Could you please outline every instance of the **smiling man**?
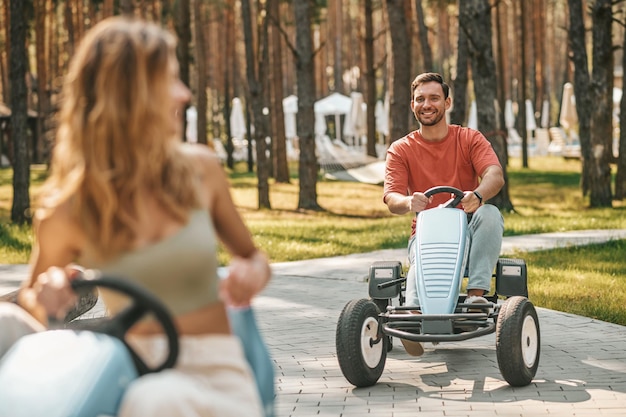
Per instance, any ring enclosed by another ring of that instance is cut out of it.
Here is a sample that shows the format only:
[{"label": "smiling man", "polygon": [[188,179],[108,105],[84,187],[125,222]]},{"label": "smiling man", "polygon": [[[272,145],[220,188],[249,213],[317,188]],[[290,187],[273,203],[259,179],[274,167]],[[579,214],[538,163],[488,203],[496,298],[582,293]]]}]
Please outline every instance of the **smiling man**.
[{"label": "smiling man", "polygon": [[[444,203],[448,198],[442,193],[429,198],[424,195],[425,191],[434,186],[452,186],[464,191],[465,195],[459,206],[468,214],[470,244],[468,265],[469,273],[466,303],[488,303],[483,296],[490,290],[491,278],[500,253],[504,226],[501,214],[495,206],[483,203],[498,194],[504,183],[502,167],[491,145],[479,131],[447,123],[445,114],[452,104],[448,86],[438,73],[424,73],[417,76],[411,85],[412,95],[410,106],[416,118],[420,124],[420,128],[393,142],[387,151],[383,200],[393,214],[417,213]],[[408,246],[410,265],[406,287],[406,305],[419,305],[415,281],[414,248],[416,220],[414,216]],[[408,353],[420,356],[424,352],[420,343],[401,339]]]}]

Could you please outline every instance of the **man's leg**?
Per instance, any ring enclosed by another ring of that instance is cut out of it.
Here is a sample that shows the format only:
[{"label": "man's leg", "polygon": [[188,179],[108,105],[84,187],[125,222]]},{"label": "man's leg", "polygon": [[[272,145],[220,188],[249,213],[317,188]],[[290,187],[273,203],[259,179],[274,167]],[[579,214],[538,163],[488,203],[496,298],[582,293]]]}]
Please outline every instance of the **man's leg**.
[{"label": "man's leg", "polygon": [[408,245],[408,249],[409,267],[407,274],[405,297],[407,306],[418,305],[419,301],[418,299],[415,278],[416,271],[415,268],[415,237],[412,237],[409,241]]},{"label": "man's leg", "polygon": [[469,224],[470,245],[469,256],[469,265],[468,296],[481,296],[490,291],[492,276],[495,266],[500,255],[504,225],[503,218],[497,207],[488,204],[480,207],[474,214]]},{"label": "man's leg", "polygon": [[45,330],[45,327],[24,310],[15,304],[6,302],[1,302],[0,307],[0,359],[18,339],[26,335]]},{"label": "man's leg", "polygon": [[[409,240],[408,248],[409,260],[409,269],[407,273],[406,289],[405,294],[405,305],[410,306],[414,306],[419,304],[417,293],[415,278],[415,239],[414,237]],[[421,356],[424,352],[423,346],[420,342],[416,342],[404,339],[400,339],[407,353],[413,356]]]}]

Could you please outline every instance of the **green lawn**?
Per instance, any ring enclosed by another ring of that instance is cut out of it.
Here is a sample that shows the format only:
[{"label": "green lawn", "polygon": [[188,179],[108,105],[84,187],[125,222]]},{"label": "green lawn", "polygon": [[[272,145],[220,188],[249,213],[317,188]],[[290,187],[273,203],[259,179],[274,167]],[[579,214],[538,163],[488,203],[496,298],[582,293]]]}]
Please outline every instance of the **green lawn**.
[{"label": "green lawn", "polygon": [[[381,200],[382,187],[373,185],[320,180],[317,187],[318,203],[326,210],[319,212],[297,211],[298,183],[295,177],[290,184],[272,184],[270,199],[273,210],[258,210],[255,175],[245,172],[243,166],[230,173],[233,197],[258,246],[267,252],[273,262],[289,261],[405,247],[409,232],[411,217],[391,215]],[[626,264],[623,260],[626,242],[620,241],[600,245],[516,254],[527,260],[530,297],[536,305],[626,325]],[[508,168],[509,192],[515,209],[514,213],[505,213],[505,236],[571,230],[626,228],[626,204],[616,201],[613,209],[588,209],[588,201],[580,194],[580,162],[553,157],[530,158],[529,169],[520,168],[520,160],[513,160]],[[0,170],[0,263],[27,263],[32,237],[30,227],[9,224],[11,197],[11,170]],[[33,167],[32,195],[36,193],[45,173],[44,167]],[[220,263],[228,264],[228,255],[220,250]]]}]

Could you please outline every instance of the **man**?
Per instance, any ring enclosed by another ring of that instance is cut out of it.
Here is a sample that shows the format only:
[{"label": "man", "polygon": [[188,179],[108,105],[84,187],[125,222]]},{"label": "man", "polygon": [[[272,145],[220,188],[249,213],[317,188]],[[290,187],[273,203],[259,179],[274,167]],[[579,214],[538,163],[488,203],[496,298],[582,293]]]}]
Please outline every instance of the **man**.
[{"label": "man", "polygon": [[[483,296],[490,290],[491,278],[500,253],[504,226],[501,214],[495,206],[483,203],[498,194],[504,183],[502,167],[491,145],[481,133],[469,128],[448,124],[444,115],[450,107],[449,87],[440,75],[435,73],[424,73],[417,76],[411,85],[412,99],[410,106],[420,125],[419,129],[392,143],[387,152],[383,200],[393,214],[417,213],[445,202],[450,197],[440,194],[428,198],[423,194],[429,188],[442,185],[455,187],[463,191],[465,195],[458,206],[468,213],[470,243],[468,264],[469,272],[466,303],[488,303]],[[410,264],[406,288],[406,305],[419,305],[415,281],[414,248],[416,220],[414,216],[408,247]],[[408,353],[418,356],[424,352],[420,343],[401,339]]]}]

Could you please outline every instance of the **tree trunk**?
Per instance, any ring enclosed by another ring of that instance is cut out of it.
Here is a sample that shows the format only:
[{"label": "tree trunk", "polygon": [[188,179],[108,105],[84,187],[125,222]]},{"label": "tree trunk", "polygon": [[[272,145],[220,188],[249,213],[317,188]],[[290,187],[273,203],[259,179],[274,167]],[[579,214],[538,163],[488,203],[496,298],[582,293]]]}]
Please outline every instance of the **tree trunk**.
[{"label": "tree trunk", "polygon": [[[176,33],[178,38],[177,55],[179,63],[179,67],[180,79],[186,86],[190,87],[190,55],[189,48],[191,40],[191,28],[190,5],[190,0],[177,0],[177,6],[175,16],[175,25]],[[187,124],[185,116],[182,119],[182,141],[186,140],[186,128]]]},{"label": "tree trunk", "polygon": [[10,52],[9,34],[8,33],[10,27],[9,8],[10,0],[3,0],[0,23],[0,34],[4,40],[3,47],[0,51],[0,72],[2,92],[1,100],[7,104],[10,100],[9,93],[8,64]]},{"label": "tree trunk", "polygon": [[[498,129],[503,131],[506,136],[508,136],[506,129],[504,114],[505,110],[507,96],[506,91],[506,81],[508,78],[509,70],[505,64],[506,60],[507,52],[505,47],[506,43],[506,32],[503,28],[505,17],[506,19],[506,5],[502,2],[498,2],[495,11],[496,34],[497,50],[497,73],[499,74],[498,81],[497,99],[500,110],[498,116]],[[508,165],[508,151],[505,146],[507,158],[507,167]]]},{"label": "tree trunk", "polygon": [[424,18],[424,12],[422,6],[422,0],[415,0],[416,13],[417,17],[418,30],[418,34],[421,48],[422,59],[424,67],[424,71],[435,71],[433,63],[432,51],[428,39],[428,29],[425,23]]},{"label": "tree trunk", "polygon": [[610,163],[613,159],[612,148],[613,71],[614,67],[612,37],[612,0],[597,0],[591,7],[593,26],[592,34],[593,43],[591,95],[594,106],[590,107],[591,111],[591,143],[589,181],[591,207],[612,207],[611,174]]},{"label": "tree trunk", "polygon": [[411,94],[410,89],[411,77],[410,73],[411,63],[411,45],[410,40],[407,36],[407,19],[404,8],[404,0],[385,0],[388,19],[388,24],[391,40],[391,57],[390,96],[390,128],[389,143],[399,139],[408,134],[409,128],[409,119]]},{"label": "tree trunk", "polygon": [[579,137],[581,148],[581,157],[582,167],[581,184],[583,196],[588,193],[588,188],[587,179],[589,175],[591,144],[591,137],[590,114],[587,109],[592,107],[591,95],[589,91],[590,85],[590,78],[588,70],[588,58],[586,50],[585,33],[586,29],[584,24],[582,0],[568,0],[569,10],[569,36],[573,62],[575,67],[574,74],[574,91],[576,99],[576,108],[578,116]]},{"label": "tree trunk", "polygon": [[364,0],[364,6],[365,32],[364,39],[365,61],[366,94],[367,116],[367,155],[377,157],[376,143],[377,143],[375,112],[376,100],[376,69],[374,65],[374,41],[373,16],[373,9],[372,0]]},{"label": "tree trunk", "polygon": [[119,4],[120,12],[123,15],[132,16],[134,12],[133,0],[119,0]]},{"label": "tree trunk", "polygon": [[299,139],[300,150],[299,165],[299,179],[300,183],[299,192],[298,209],[321,210],[317,200],[317,189],[316,191],[318,168],[315,145],[314,124],[315,76],[313,42],[311,34],[311,16],[313,12],[312,8],[313,4],[308,0],[293,0],[294,20],[299,23],[296,27],[296,42],[295,55],[296,77],[298,96],[298,112],[297,135]]},{"label": "tree trunk", "polygon": [[30,206],[29,188],[30,184],[30,165],[27,142],[28,138],[27,131],[27,90],[26,86],[27,64],[27,55],[26,46],[27,28],[25,4],[24,0],[10,0],[10,7],[11,20],[10,25],[10,40],[11,44],[9,74],[11,86],[11,131],[14,149],[13,176],[13,200],[11,212],[11,220],[15,223],[22,224],[30,222],[30,217],[27,212]]},{"label": "tree trunk", "polygon": [[[197,142],[203,144],[208,144],[207,137],[207,104],[206,81],[206,61],[205,52],[206,44],[203,29],[205,25],[204,18],[204,4],[199,0],[194,0],[195,34],[195,58],[197,81],[197,101],[196,105],[197,113],[196,129],[197,133]],[[213,148],[213,142],[209,145]]]},{"label": "tree trunk", "polygon": [[37,77],[36,81],[37,95],[37,124],[35,137],[37,138],[33,151],[33,161],[36,163],[42,163],[44,159],[46,151],[45,130],[45,123],[46,117],[49,112],[48,103],[47,81],[48,53],[49,49],[46,42],[46,14],[50,12],[49,4],[49,0],[36,0],[35,14],[36,26],[35,24],[36,40],[36,61]]},{"label": "tree trunk", "polygon": [[[615,182],[615,198],[621,200],[626,199],[626,117],[622,116],[620,118],[620,127],[619,144],[617,164],[617,170]],[[620,115],[626,115],[626,95],[623,92],[620,103]],[[626,31],[625,29],[622,46],[622,50],[626,52]],[[626,53],[622,53],[622,68],[626,68]]]},{"label": "tree trunk", "polygon": [[[233,169],[235,163],[233,155],[234,149],[234,145],[230,126],[231,104],[232,98],[240,93],[237,87],[239,85],[237,76],[238,72],[236,54],[232,52],[235,50],[235,25],[234,0],[230,0],[231,3],[224,9],[225,35],[225,47],[224,54],[226,61],[224,68],[224,80],[225,90],[224,107],[226,135],[226,140],[225,149],[227,156],[226,164],[228,168]],[[250,166],[250,172],[254,168]],[[250,135],[248,138],[251,141]]]},{"label": "tree trunk", "polygon": [[526,51],[526,11],[524,6],[526,2],[522,1],[520,4],[520,28],[519,33],[520,51],[520,83],[519,81],[520,99],[518,105],[519,124],[522,134],[522,165],[524,168],[528,168],[528,138],[527,119],[529,116],[526,111],[527,85]]},{"label": "tree trunk", "polygon": [[468,56],[469,52],[468,50],[467,35],[465,25],[459,18],[459,25],[457,45],[457,66],[456,77],[453,82],[453,106],[450,115],[450,122],[453,124],[462,125],[465,123],[467,111],[467,95],[468,73]]},{"label": "tree trunk", "polygon": [[467,31],[469,49],[471,58],[472,75],[474,83],[474,91],[476,98],[478,128],[490,142],[503,168],[505,180],[505,184],[497,196],[491,199],[490,203],[505,211],[512,211],[513,207],[509,197],[507,181],[505,139],[497,130],[495,108],[497,81],[492,50],[491,8],[488,0],[462,0],[458,17]]},{"label": "tree trunk", "polygon": [[282,100],[284,96],[283,83],[282,58],[282,39],[278,25],[280,24],[279,4],[279,0],[268,0],[268,9],[273,23],[270,30],[272,40],[271,45],[272,56],[271,57],[271,108],[274,110],[271,113],[273,130],[274,134],[272,139],[274,176],[276,182],[283,183],[290,183],[288,160],[287,157],[284,114]]},{"label": "tree trunk", "polygon": [[[246,71],[249,89],[250,105],[251,110],[250,115],[255,128],[255,137],[257,173],[258,207],[270,209],[269,188],[269,168],[266,153],[267,148],[266,139],[269,133],[269,121],[263,110],[267,107],[265,85],[269,57],[268,48],[268,19],[264,18],[259,23],[256,49],[252,32],[252,24],[250,0],[242,0],[241,4],[242,22],[245,42],[246,62]],[[259,9],[258,15],[263,15]]]}]

